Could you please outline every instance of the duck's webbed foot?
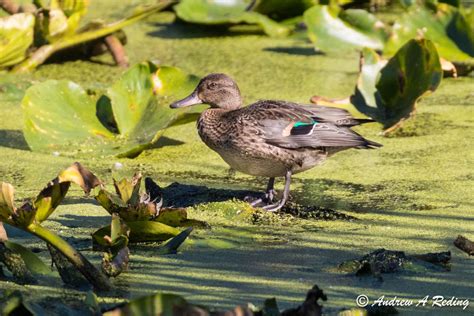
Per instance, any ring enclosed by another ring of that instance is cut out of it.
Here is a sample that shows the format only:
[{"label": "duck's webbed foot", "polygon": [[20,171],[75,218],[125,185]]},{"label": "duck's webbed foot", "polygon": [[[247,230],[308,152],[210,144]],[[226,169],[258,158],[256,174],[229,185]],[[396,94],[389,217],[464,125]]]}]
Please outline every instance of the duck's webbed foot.
[{"label": "duck's webbed foot", "polygon": [[267,188],[267,190],[263,198],[254,201],[250,203],[253,207],[261,207],[265,210],[272,212],[275,212],[279,210],[284,206],[288,199],[289,195],[291,180],[292,171],[287,171],[285,178],[285,187],[283,193],[282,199],[276,203],[272,204],[274,198],[277,192],[273,189],[274,183],[274,178],[270,178]]},{"label": "duck's webbed foot", "polygon": [[274,198],[275,197],[277,193],[274,189],[274,182],[275,178],[270,178],[267,187],[266,191],[262,196],[262,197],[256,199],[252,197],[248,196],[243,199],[248,202],[253,207],[259,207],[272,203]]}]

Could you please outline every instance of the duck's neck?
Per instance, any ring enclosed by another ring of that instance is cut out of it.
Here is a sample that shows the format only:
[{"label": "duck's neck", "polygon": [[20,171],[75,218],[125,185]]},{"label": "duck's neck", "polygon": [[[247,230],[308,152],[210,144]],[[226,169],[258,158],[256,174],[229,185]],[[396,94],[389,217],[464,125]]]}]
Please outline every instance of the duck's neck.
[{"label": "duck's neck", "polygon": [[216,108],[211,108],[202,112],[198,121],[197,122],[197,126],[198,132],[202,140],[210,147],[214,149],[219,143],[223,141],[223,139],[229,132],[231,127],[229,123],[225,120],[225,115],[233,111],[231,110]]}]

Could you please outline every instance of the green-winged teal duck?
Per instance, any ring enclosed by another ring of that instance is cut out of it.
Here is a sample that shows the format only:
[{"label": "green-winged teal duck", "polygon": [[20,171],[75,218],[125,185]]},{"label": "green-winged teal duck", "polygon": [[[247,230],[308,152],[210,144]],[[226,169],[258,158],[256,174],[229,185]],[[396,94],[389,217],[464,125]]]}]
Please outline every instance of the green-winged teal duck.
[{"label": "green-winged teal duck", "polygon": [[[350,148],[367,149],[382,146],[377,143],[366,139],[349,128],[373,120],[367,119],[359,119],[352,117],[345,109],[312,105],[302,105],[285,101],[265,100],[259,101],[246,107],[242,107],[242,100],[239,88],[232,78],[224,74],[210,74],[201,80],[190,96],[171,104],[171,108],[179,108],[199,104],[209,104],[210,108],[202,112],[197,123],[198,132],[205,144],[220,155],[233,169],[250,175],[270,177],[265,195],[251,204],[255,206],[261,206],[268,211],[278,211],[286,202],[289,195],[291,176],[320,164],[328,157],[337,152]],[[282,198],[279,202],[273,204],[275,177],[285,177],[285,186]]]}]

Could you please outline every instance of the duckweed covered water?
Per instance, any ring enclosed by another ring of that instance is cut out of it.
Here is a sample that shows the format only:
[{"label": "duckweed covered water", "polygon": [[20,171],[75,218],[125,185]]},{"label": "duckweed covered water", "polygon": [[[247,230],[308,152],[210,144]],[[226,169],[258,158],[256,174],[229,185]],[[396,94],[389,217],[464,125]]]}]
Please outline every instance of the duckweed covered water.
[{"label": "duckweed covered water", "polygon": [[[154,255],[154,245],[143,245],[132,250],[130,270],[115,281],[118,291],[99,298],[101,302],[109,304],[128,298],[164,291],[184,295],[190,302],[224,308],[248,302],[260,304],[267,298],[276,296],[281,308],[288,308],[302,301],[307,290],[317,283],[329,297],[323,305],[331,312],[347,307],[355,307],[355,298],[362,293],[373,299],[382,296],[420,299],[427,295],[440,295],[474,299],[474,266],[471,259],[451,244],[459,233],[474,240],[474,189],[474,78],[444,79],[437,93],[423,99],[419,106],[417,118],[398,131],[397,137],[383,138],[378,135],[380,128],[377,124],[369,124],[356,129],[367,138],[385,144],[380,150],[352,150],[340,153],[321,166],[294,177],[292,197],[299,205],[313,206],[353,217],[358,220],[326,220],[260,213],[254,214],[245,203],[230,198],[241,198],[249,191],[259,191],[265,187],[266,180],[230,172],[227,165],[200,141],[193,124],[170,128],[156,146],[134,159],[106,159],[92,155],[81,162],[110,184],[112,177],[129,176],[138,170],[165,186],[175,182],[176,195],[188,185],[212,187],[212,191],[203,190],[188,200],[190,217],[209,222],[211,229],[197,229],[178,255],[164,256]],[[338,56],[315,55],[310,44],[292,38],[274,39],[263,36],[253,28],[239,27],[230,32],[175,23],[171,13],[161,13],[126,29],[130,41],[126,48],[132,64],[150,58],[201,76],[211,72],[225,72],[237,80],[246,103],[266,98],[305,102],[312,96],[345,97],[353,91],[358,69],[358,55]],[[34,195],[63,168],[74,162],[66,157],[30,152],[22,136],[21,92],[11,88],[12,93],[0,95],[0,179],[15,185],[18,199]],[[340,274],[336,268],[341,263],[380,248],[403,251],[410,254],[452,250],[452,270],[444,273],[429,272],[405,275],[389,274],[382,283]],[[76,188],[46,225],[57,231],[96,263],[100,262],[100,254],[91,252],[90,234],[98,227],[109,223],[110,216]],[[111,66],[109,56],[92,62],[80,61],[45,65],[33,74],[7,78],[22,90],[27,83],[52,78],[73,80],[90,89],[99,90],[109,85],[122,70]],[[1,281],[1,289],[19,289],[36,298],[54,297],[66,302],[86,294],[62,288],[59,282],[50,280],[34,286],[23,286]],[[92,15],[100,16],[105,12],[112,18],[121,15],[123,8],[108,0],[93,2]],[[16,232],[11,238],[37,248],[44,259],[48,258],[45,244]],[[448,310],[410,307],[398,309],[405,313],[444,312]],[[112,167],[118,161],[124,166],[119,171]],[[452,308],[449,313],[462,313],[462,308]],[[122,1],[125,8],[135,1]],[[473,313],[473,300],[466,313]]]}]

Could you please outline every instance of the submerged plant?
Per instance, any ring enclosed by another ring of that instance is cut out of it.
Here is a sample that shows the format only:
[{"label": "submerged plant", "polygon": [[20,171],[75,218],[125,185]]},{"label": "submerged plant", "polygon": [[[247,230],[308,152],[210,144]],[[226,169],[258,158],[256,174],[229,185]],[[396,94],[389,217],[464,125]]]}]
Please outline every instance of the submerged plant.
[{"label": "submerged plant", "polygon": [[116,155],[122,157],[135,157],[158,140],[169,125],[187,122],[196,118],[196,112],[182,111],[176,112],[169,108],[169,103],[176,98],[183,97],[192,90],[197,82],[197,77],[185,73],[178,68],[156,65],[150,62],[145,62],[136,65],[128,70],[101,96],[96,99],[88,95],[84,89],[75,83],[64,80],[50,80],[31,86],[26,92],[22,102],[24,117],[24,134],[29,147],[35,151],[73,155],[94,153],[104,156]]},{"label": "submerged plant", "polygon": [[48,1],[42,0],[35,0],[33,5],[29,6],[26,13],[18,13],[22,9],[8,0],[0,1],[0,7],[12,15],[0,18],[0,69],[13,67],[14,72],[24,72],[34,69],[56,54],[61,52],[67,55],[81,53],[87,57],[102,53],[109,49],[118,65],[126,67],[128,63],[122,45],[125,41],[124,35],[120,30],[124,27],[143,19],[152,14],[169,6],[173,1],[166,0],[160,1],[156,4],[144,7],[137,7],[131,15],[124,19],[108,24],[101,21],[93,21],[86,25],[80,27],[81,20],[86,13],[89,4],[89,0],[74,0],[66,1],[52,0]]},{"label": "submerged plant", "polygon": [[28,199],[18,207],[14,203],[14,189],[12,185],[8,183],[1,183],[0,202],[0,221],[23,230],[36,236],[45,241],[66,257],[95,288],[101,290],[106,290],[110,288],[110,284],[106,276],[98,270],[80,253],[65,241],[55,234],[41,225],[55,210],[67,193],[71,183],[75,183],[81,186],[83,190],[87,193],[101,182],[93,174],[78,163],[76,163],[64,170],[41,191],[36,198]]}]

